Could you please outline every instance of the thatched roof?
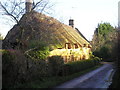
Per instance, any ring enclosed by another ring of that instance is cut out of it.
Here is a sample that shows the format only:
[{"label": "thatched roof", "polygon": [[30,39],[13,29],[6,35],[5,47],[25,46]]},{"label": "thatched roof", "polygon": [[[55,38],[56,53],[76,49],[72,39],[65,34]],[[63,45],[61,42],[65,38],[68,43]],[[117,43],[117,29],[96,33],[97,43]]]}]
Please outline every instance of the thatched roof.
[{"label": "thatched roof", "polygon": [[19,24],[15,25],[8,33],[3,43],[3,45],[4,45],[10,48],[11,47],[10,43],[18,42],[20,40],[25,41],[23,42],[29,43],[31,41],[35,41],[44,42],[48,45],[53,47],[54,48],[64,48],[65,43],[69,43],[73,44],[76,43],[81,45],[82,47],[85,44],[89,44],[89,42],[83,38],[84,37],[80,35],[77,30],[76,30],[70,26],[64,24],[53,18],[37,12],[33,11],[33,12],[28,13],[24,15],[23,16],[19,22]]}]

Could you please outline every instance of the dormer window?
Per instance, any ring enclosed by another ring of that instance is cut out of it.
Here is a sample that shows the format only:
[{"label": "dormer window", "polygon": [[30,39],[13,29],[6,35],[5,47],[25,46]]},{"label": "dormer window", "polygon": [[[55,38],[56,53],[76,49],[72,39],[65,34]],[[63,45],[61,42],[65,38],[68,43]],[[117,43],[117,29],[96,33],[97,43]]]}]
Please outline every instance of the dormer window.
[{"label": "dormer window", "polygon": [[84,44],[83,47],[86,47],[88,45]]},{"label": "dormer window", "polygon": [[74,44],[74,49],[77,49],[78,47],[78,45],[76,44]]},{"label": "dormer window", "polygon": [[88,48],[91,48],[92,47],[89,43],[88,46]]},{"label": "dormer window", "polygon": [[65,49],[71,49],[71,44],[69,43],[65,43]]}]

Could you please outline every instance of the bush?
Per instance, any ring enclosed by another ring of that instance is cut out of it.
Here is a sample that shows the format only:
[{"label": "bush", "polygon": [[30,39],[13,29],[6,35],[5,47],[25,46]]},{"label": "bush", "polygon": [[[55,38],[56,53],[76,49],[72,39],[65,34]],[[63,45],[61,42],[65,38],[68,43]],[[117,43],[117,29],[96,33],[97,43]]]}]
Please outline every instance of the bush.
[{"label": "bush", "polygon": [[51,69],[50,73],[53,75],[58,75],[58,73],[59,73],[61,68],[63,67],[64,63],[64,61],[62,57],[60,56],[52,56],[48,58],[48,63],[49,69]]},{"label": "bush", "polygon": [[[44,79],[42,78],[48,76],[47,68],[47,64],[45,60],[40,60],[36,61],[32,60],[29,60],[29,69],[28,67],[26,75],[28,75],[27,78],[29,82],[31,81],[32,82],[34,80],[38,80],[39,78],[40,81]],[[31,62],[30,63],[30,61],[31,61]]]},{"label": "bush", "polygon": [[29,52],[28,53],[29,55],[27,56],[32,57],[32,59],[37,60],[43,60],[47,59],[48,56],[50,51],[48,45],[43,42],[35,41],[31,41],[29,45],[29,48],[32,50],[29,51],[28,49]]},{"label": "bush", "polygon": [[97,65],[101,62],[102,58],[96,57],[94,57],[93,60],[95,64],[96,65]]},{"label": "bush", "polygon": [[71,70],[71,66],[67,64],[64,64],[60,70],[58,75],[61,76],[65,76],[69,75],[71,71],[69,70]]},{"label": "bush", "polygon": [[15,84],[20,83],[24,83],[24,82],[26,78],[25,79],[26,65],[26,59],[23,54],[19,51],[13,50],[5,50],[4,52],[3,50],[2,57],[2,86],[3,88],[7,88],[14,87]]},{"label": "bush", "polygon": [[41,81],[42,81],[44,76],[45,78],[48,74],[47,68],[47,64],[45,60],[40,60],[36,61],[31,59],[26,58],[24,54],[22,52],[15,50],[5,50],[2,54],[2,72],[3,70],[2,77],[3,77],[2,80],[2,87],[5,88],[12,88],[20,84],[31,82],[35,80],[39,80],[38,79]]},{"label": "bush", "polygon": [[100,50],[97,50],[93,52],[94,55],[98,57],[103,58],[105,60],[109,58],[110,58],[110,52],[108,47],[103,46],[103,47],[100,48]]},{"label": "bush", "polygon": [[[8,51],[3,51],[2,54],[2,86],[3,88],[8,87],[10,87],[14,81],[13,82],[14,79],[13,78],[14,76],[13,72],[12,72],[14,68],[13,62],[14,58],[14,56]],[[12,73],[13,75],[11,75]],[[13,80],[12,80],[12,79],[13,79]]]},{"label": "bush", "polygon": [[[89,68],[94,67],[94,66],[99,64],[100,60],[101,59],[97,57],[91,60],[83,60],[74,62],[70,62],[65,65],[69,66],[69,69],[71,69],[67,71],[71,71],[67,73],[71,74],[82,71]],[[64,71],[65,71],[65,70],[64,69]]]},{"label": "bush", "polygon": [[42,48],[38,48],[29,52],[29,55],[36,60],[36,59],[39,60],[43,60],[47,58],[49,54],[49,48],[48,47],[44,47],[41,49]]}]

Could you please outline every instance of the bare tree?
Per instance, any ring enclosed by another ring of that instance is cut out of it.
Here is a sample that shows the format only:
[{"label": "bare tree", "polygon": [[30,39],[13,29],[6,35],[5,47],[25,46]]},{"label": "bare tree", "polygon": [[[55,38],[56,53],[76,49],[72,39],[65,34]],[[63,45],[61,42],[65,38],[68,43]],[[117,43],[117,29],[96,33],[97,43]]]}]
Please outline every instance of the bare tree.
[{"label": "bare tree", "polygon": [[[20,40],[19,44],[22,43],[23,39],[22,41],[24,30],[24,29],[22,25],[19,25],[19,22],[20,18],[24,15],[22,14],[28,13],[24,10],[26,10],[25,5],[26,5],[25,2],[26,1],[27,4],[27,1],[31,1],[32,3],[31,2],[32,6],[31,11],[35,10],[36,11],[42,13],[47,11],[47,10],[52,8],[53,4],[50,3],[49,0],[6,0],[4,1],[0,1],[0,12],[1,10],[0,14],[5,15],[11,18],[7,19],[9,23],[10,19],[13,21],[12,23],[18,24],[21,30],[20,34],[20,38],[19,42]],[[18,49],[19,47],[21,45],[18,45]]]},{"label": "bare tree", "polygon": [[[1,12],[0,12],[2,15],[6,15],[10,17],[15,23],[18,23],[21,17],[25,12],[25,0],[6,0],[4,1],[0,1],[0,6]],[[43,11],[46,12],[45,8],[46,9],[49,9],[54,5],[50,5],[50,4],[49,0],[33,0],[32,10],[34,10],[42,13]]]}]

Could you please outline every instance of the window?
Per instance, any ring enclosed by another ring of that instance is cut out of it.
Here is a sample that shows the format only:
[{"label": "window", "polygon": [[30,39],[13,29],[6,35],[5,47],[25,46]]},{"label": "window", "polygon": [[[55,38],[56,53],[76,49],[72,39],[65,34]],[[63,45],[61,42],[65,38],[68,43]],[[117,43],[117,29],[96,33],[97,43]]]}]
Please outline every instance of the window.
[{"label": "window", "polygon": [[86,47],[88,45],[84,44],[83,47]]},{"label": "window", "polygon": [[71,49],[71,44],[69,43],[65,43],[65,49]]},{"label": "window", "polygon": [[77,49],[78,47],[78,45],[76,44],[74,44],[74,49]]}]

